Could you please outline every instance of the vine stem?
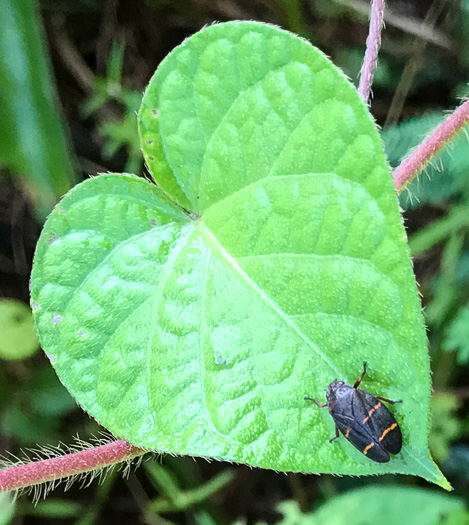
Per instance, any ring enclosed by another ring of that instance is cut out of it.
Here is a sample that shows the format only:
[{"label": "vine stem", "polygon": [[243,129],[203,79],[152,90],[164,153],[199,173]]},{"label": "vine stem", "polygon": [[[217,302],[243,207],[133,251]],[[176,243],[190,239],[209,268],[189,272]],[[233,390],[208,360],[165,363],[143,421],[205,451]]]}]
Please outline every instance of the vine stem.
[{"label": "vine stem", "polygon": [[123,440],[118,440],[113,442],[57,457],[26,463],[0,470],[0,492],[8,491],[27,487],[68,477],[108,466],[143,455],[147,452]]},{"label": "vine stem", "polygon": [[369,32],[366,42],[366,48],[363,65],[361,70],[358,91],[366,105],[369,103],[372,82],[377,62],[378,53],[381,41],[381,33],[383,25],[384,0],[373,0],[371,10]]},{"label": "vine stem", "polygon": [[393,173],[394,187],[398,193],[402,192],[405,188],[442,148],[459,132],[469,123],[469,98],[460,106],[444,121],[396,168]]}]

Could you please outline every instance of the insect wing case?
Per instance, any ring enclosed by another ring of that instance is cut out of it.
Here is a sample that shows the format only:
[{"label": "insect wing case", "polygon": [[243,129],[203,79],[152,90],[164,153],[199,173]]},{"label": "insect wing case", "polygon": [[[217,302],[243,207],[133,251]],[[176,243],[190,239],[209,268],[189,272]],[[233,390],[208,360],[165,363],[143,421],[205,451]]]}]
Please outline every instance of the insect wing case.
[{"label": "insect wing case", "polygon": [[375,397],[366,392],[355,389],[351,386],[343,384],[332,390],[331,395],[336,399],[331,403],[329,411],[335,423],[344,436],[359,450],[370,459],[376,462],[384,463],[390,460],[389,454],[384,448],[379,441],[380,434],[376,433],[373,425],[370,421],[371,417],[365,421],[369,413],[369,411],[378,401]]},{"label": "insect wing case", "polygon": [[394,417],[385,404],[370,393],[362,390],[355,390],[356,394],[353,398],[353,409],[355,416],[363,425],[374,439],[383,449],[392,454],[398,454],[402,447],[402,436],[401,431]]}]

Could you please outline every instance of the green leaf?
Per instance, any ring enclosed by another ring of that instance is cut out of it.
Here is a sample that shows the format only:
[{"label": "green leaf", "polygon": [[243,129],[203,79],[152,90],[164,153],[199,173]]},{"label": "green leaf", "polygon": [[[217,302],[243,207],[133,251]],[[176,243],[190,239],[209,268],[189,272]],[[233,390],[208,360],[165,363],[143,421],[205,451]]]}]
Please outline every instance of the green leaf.
[{"label": "green leaf", "polygon": [[[87,181],[70,192],[49,217],[37,248],[31,282],[32,303],[40,339],[60,378],[84,409],[116,435],[148,449],[235,461],[277,470],[350,474],[413,473],[449,487],[428,453],[430,379],[426,339],[418,295],[390,174],[373,120],[353,87],[325,57],[305,41],[280,29],[259,23],[235,22],[207,27],[174,50],[160,65],[146,92],[139,118],[145,157],[161,189],[178,203],[173,205],[156,186],[129,176],[105,175]],[[337,378],[353,384],[366,360],[370,369],[363,388],[390,398],[405,400],[394,412],[404,434],[404,450],[387,464],[374,464],[344,439],[328,444],[335,427],[328,413],[303,400],[305,394],[322,399],[329,383]]]},{"label": "green leaf", "polygon": [[469,362],[469,305],[462,308],[456,317],[449,326],[446,332],[445,339],[443,340],[442,347],[445,350],[457,350],[457,359],[460,364],[465,364]]},{"label": "green leaf", "polygon": [[60,382],[51,367],[44,366],[44,367],[36,371],[32,377],[25,384],[26,398],[30,401],[33,414],[39,414],[42,418],[46,418],[47,422],[53,422],[54,418],[64,416],[72,410],[76,408],[76,404],[74,400]]},{"label": "green leaf", "polygon": [[37,213],[41,219],[45,218],[59,197],[69,190],[76,180],[69,153],[67,141],[57,108],[56,94],[51,79],[51,69],[43,44],[44,37],[36,4],[33,0],[0,0],[0,77],[2,81],[0,85],[0,164],[22,176],[27,177],[29,186],[34,185],[34,191],[30,192],[36,200]]},{"label": "green leaf", "polygon": [[41,501],[34,505],[24,505],[22,509],[22,513],[40,518],[57,519],[69,519],[76,518],[84,513],[84,509],[81,504],[71,501],[63,499],[53,499],[55,500]]},{"label": "green leaf", "polygon": [[281,525],[353,525],[374,525],[378,523],[384,523],[388,525],[435,525],[440,523],[456,511],[464,512],[464,504],[460,499],[432,491],[394,486],[372,486],[351,491],[331,499],[312,514],[306,515],[301,513],[295,501],[283,502],[279,507],[284,516]]},{"label": "green leaf", "polygon": [[31,310],[28,306],[20,301],[7,299],[0,299],[0,359],[6,359],[10,360],[21,359],[29,357],[39,349],[39,344],[36,336],[34,332],[33,321]]},{"label": "green leaf", "polygon": [[15,509],[15,499],[11,492],[2,492],[0,495],[0,525],[6,525],[10,524],[14,515]]},{"label": "green leaf", "polygon": [[161,495],[154,499],[149,503],[148,508],[151,512],[158,514],[168,512],[175,512],[186,509],[198,504],[211,497],[220,490],[232,480],[235,473],[231,470],[226,470],[219,473],[204,484],[192,489],[186,490],[182,490],[178,485],[172,474],[166,467],[155,462],[146,463],[144,467],[149,476],[150,480],[157,491]]},{"label": "green leaf", "polygon": [[448,514],[438,525],[469,525],[469,511],[465,509],[455,509]]}]

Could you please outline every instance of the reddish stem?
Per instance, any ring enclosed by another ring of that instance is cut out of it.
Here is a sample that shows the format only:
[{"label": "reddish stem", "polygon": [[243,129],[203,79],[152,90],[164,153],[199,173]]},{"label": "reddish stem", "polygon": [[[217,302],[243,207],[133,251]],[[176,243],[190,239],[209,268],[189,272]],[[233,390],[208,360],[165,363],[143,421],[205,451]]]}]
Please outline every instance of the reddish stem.
[{"label": "reddish stem", "polygon": [[393,172],[394,187],[400,193],[409,183],[428,163],[451,139],[455,135],[465,127],[469,122],[469,100],[467,100],[457,109],[428,136]]},{"label": "reddish stem", "polygon": [[13,490],[63,478],[111,465],[126,460],[130,460],[146,452],[123,440],[119,440],[114,442],[58,457],[15,466],[0,470],[0,492]]},{"label": "reddish stem", "polygon": [[372,82],[377,61],[377,58],[381,40],[381,34],[383,23],[384,0],[373,0],[370,19],[369,34],[366,41],[366,48],[364,60],[360,75],[360,79],[358,91],[364,102],[368,104],[370,96]]}]

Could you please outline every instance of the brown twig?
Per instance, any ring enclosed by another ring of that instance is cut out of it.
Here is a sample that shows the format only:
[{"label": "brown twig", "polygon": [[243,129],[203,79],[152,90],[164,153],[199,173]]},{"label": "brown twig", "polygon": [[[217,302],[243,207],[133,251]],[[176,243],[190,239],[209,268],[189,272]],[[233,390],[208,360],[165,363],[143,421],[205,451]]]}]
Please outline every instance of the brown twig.
[{"label": "brown twig", "polygon": [[[453,42],[443,33],[434,28],[430,27],[427,23],[408,16],[402,16],[387,8],[384,14],[384,22],[386,26],[393,27],[411,35],[415,36],[441,48],[449,50],[453,48]],[[369,3],[358,0],[332,0],[337,4],[347,7],[364,16],[369,17]]]},{"label": "brown twig", "polygon": [[65,20],[63,15],[56,15],[52,17],[52,25],[54,30],[53,37],[56,47],[61,58],[76,81],[81,87],[85,93],[89,94],[93,92],[94,80],[94,75],[73,44],[68,35],[65,29]]},{"label": "brown twig", "polygon": [[[419,35],[413,42],[413,49],[410,57],[405,66],[389,107],[385,122],[383,127],[388,127],[394,124],[399,118],[402,112],[403,107],[415,76],[421,68],[423,64],[423,54],[428,42]],[[432,31],[443,9],[446,4],[447,0],[434,0],[427,14],[423,23],[428,29],[428,31]]]}]

